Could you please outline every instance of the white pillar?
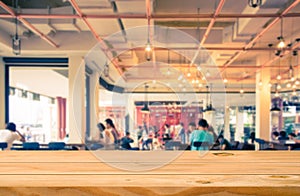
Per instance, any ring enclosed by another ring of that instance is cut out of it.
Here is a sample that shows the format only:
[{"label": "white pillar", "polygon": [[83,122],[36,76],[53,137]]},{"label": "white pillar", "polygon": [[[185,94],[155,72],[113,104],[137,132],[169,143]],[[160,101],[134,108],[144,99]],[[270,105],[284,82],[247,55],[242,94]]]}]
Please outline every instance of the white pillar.
[{"label": "white pillar", "polygon": [[230,138],[230,108],[228,105],[226,108],[225,106],[224,121],[224,137],[229,140]]},{"label": "white pillar", "polygon": [[235,141],[239,141],[242,142],[242,136],[244,136],[244,120],[243,111],[244,110],[240,111],[238,105],[236,108],[236,128],[235,137]]},{"label": "white pillar", "polygon": [[98,140],[100,134],[97,125],[99,122],[98,116],[99,110],[99,73],[96,71],[95,70],[91,76],[90,74],[90,135],[93,140]]},{"label": "white pillar", "polygon": [[[271,94],[269,84],[270,79],[270,75],[268,71],[266,69],[262,69],[262,72],[257,74],[256,77],[256,137],[259,138],[270,141],[270,130],[271,132],[270,125],[270,110]],[[262,83],[260,87],[259,83],[260,79]]]},{"label": "white pillar", "polygon": [[69,143],[84,143],[85,139],[85,104],[84,106],[85,100],[85,65],[83,61],[81,56],[70,56],[69,59],[69,94],[67,102],[68,102],[67,109],[68,107],[68,120],[67,124],[69,129]]},{"label": "white pillar", "polygon": [[0,96],[0,129],[4,129],[5,127],[5,65],[1,57],[0,59],[0,93],[1,91]]}]

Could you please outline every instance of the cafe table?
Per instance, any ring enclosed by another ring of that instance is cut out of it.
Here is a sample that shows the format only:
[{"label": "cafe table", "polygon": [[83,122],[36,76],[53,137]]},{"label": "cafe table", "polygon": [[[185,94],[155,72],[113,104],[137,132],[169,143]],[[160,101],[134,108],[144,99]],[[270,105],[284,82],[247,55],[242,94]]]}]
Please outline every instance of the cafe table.
[{"label": "cafe table", "polygon": [[210,151],[206,152],[184,151],[0,151],[0,195],[119,195],[223,195],[300,195],[300,151]]}]

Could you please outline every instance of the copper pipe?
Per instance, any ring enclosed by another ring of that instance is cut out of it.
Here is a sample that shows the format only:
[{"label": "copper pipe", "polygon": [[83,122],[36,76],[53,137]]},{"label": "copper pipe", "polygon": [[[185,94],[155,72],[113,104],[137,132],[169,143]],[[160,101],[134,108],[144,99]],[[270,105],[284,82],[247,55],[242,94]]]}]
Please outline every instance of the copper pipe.
[{"label": "copper pipe", "polygon": [[18,16],[17,15],[14,11],[14,10],[9,7],[1,1],[0,2],[0,6],[12,16],[17,18],[19,21],[23,23],[23,25],[31,31],[38,35],[47,42],[51,45],[57,48],[60,46],[58,45],[48,37],[45,35],[40,31],[36,28],[30,23],[26,20],[25,19]]},{"label": "copper pipe", "polygon": [[[290,17],[300,17],[300,13],[289,13],[282,16],[280,14],[273,14],[219,14],[216,19],[225,19],[248,18],[272,18],[281,17],[285,18]],[[212,14],[179,14],[181,15],[175,14],[152,14],[151,17],[153,19],[164,20],[168,20],[173,19],[171,20],[186,19],[212,19],[214,15]],[[145,14],[120,13],[116,14],[98,14],[84,15],[86,18],[91,19],[119,19],[117,18],[126,19],[147,19],[147,15]],[[78,15],[66,14],[17,14],[15,15],[22,18],[35,19],[77,19],[82,18]],[[10,14],[0,14],[0,18],[13,18],[16,17]]]},{"label": "copper pipe", "polygon": [[200,43],[200,45],[203,45],[207,38],[216,20],[216,18],[219,14],[225,2],[225,0],[221,0],[219,3],[217,8],[214,14],[213,13],[213,17],[210,22],[207,29],[206,30],[205,34],[204,34],[202,39]]}]

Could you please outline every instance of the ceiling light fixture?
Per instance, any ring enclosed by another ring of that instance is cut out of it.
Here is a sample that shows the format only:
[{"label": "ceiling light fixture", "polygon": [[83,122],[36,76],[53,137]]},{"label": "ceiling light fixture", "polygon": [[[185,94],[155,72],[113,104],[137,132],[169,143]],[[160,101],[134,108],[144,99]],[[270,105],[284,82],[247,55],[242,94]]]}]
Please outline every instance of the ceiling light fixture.
[{"label": "ceiling light fixture", "polygon": [[285,44],[283,34],[283,18],[281,18],[280,34],[280,36],[278,37],[277,38],[279,42],[277,46],[278,48],[282,50],[285,46]]},{"label": "ceiling light fixture", "polygon": [[262,0],[248,0],[248,5],[253,8],[254,8],[258,7],[262,5]]},{"label": "ceiling light fixture", "polygon": [[[21,53],[21,40],[18,34],[18,22],[19,22],[16,16],[15,21],[15,34],[12,38],[12,50],[15,55],[20,55]],[[16,0],[16,8],[18,8],[18,0]]]},{"label": "ceiling light fixture", "polygon": [[145,95],[144,106],[145,107],[141,108],[141,112],[146,114],[150,113],[150,110],[148,104],[149,106],[148,99],[148,91],[149,85],[148,87],[147,83],[145,83],[145,88],[144,86],[145,90]]}]

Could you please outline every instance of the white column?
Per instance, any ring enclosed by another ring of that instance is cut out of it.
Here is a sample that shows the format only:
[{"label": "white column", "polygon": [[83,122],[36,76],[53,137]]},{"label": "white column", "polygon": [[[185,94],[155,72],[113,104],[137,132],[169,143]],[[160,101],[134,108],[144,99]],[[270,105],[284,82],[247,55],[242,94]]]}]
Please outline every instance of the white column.
[{"label": "white column", "polygon": [[68,114],[68,120],[67,124],[69,129],[69,143],[84,143],[85,139],[85,104],[85,65],[83,60],[81,56],[70,56],[69,59],[69,94],[67,102]]},{"label": "white column", "polygon": [[[262,72],[257,74],[256,77],[256,137],[259,138],[270,141],[270,130],[271,132],[270,125],[270,110],[271,96],[269,84],[270,79],[270,75],[268,71],[265,69],[263,69]],[[262,83],[261,87],[259,83],[260,79]]]},{"label": "white column", "polygon": [[1,91],[0,96],[0,129],[1,129],[5,128],[5,65],[1,57],[0,59],[0,93]]},{"label": "white column", "polygon": [[90,135],[94,141],[99,139],[99,131],[97,125],[99,122],[98,116],[99,108],[99,73],[96,71],[95,70],[91,76],[90,74]]},{"label": "white column", "polygon": [[215,111],[207,111],[205,112],[204,113],[204,119],[207,120],[208,124],[214,128],[214,129],[216,128],[215,125],[215,120],[216,122],[215,117]]},{"label": "white column", "polygon": [[242,136],[244,136],[244,120],[243,111],[244,110],[240,111],[238,105],[236,108],[236,128],[235,137],[235,141],[239,141],[242,142]]},{"label": "white column", "polygon": [[225,107],[224,120],[224,137],[229,140],[230,138],[230,110],[229,106],[227,107]]}]

